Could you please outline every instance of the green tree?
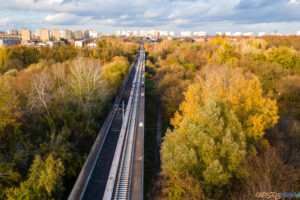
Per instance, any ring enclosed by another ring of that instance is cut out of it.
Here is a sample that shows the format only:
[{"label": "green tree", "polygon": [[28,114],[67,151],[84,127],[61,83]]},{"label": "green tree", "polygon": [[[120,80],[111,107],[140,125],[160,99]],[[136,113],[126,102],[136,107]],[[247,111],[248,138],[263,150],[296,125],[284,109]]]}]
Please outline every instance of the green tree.
[{"label": "green tree", "polygon": [[274,62],[279,64],[283,67],[287,69],[295,67],[296,61],[296,54],[295,50],[293,50],[287,47],[282,47],[276,48],[272,47],[268,52],[267,61],[270,62]]},{"label": "green tree", "polygon": [[36,155],[33,163],[30,168],[30,173],[28,179],[23,182],[21,182],[20,187],[13,188],[7,189],[7,200],[38,200],[45,199],[43,200],[52,199],[60,199],[61,196],[64,189],[63,184],[64,167],[60,159],[54,159],[51,154],[50,154],[44,162],[39,155]]},{"label": "green tree", "polygon": [[128,72],[130,66],[129,63],[126,58],[122,57],[115,57],[113,61],[111,63],[104,65],[103,70],[103,75],[104,79],[107,83],[111,89],[114,95],[116,93],[119,87],[126,76]]},{"label": "green tree", "polygon": [[185,92],[193,76],[190,70],[186,70],[182,65],[176,64],[172,64],[169,66],[164,66],[158,69],[155,78],[159,80],[159,82],[157,86],[158,91],[161,92],[161,99],[164,105],[166,112],[165,117],[169,120],[170,117],[172,117],[178,108],[180,104],[184,98],[183,92]]},{"label": "green tree", "polygon": [[105,97],[107,96],[101,75],[102,75],[102,71],[100,62],[94,59],[84,59],[83,58],[74,60],[71,64],[70,70],[71,74],[69,77],[69,82],[66,84],[70,92],[71,97],[71,101],[78,105],[79,105],[80,109],[83,109],[90,112],[93,107],[94,109],[100,99],[101,101],[101,97]]},{"label": "green tree", "polygon": [[174,127],[173,131],[168,130],[161,149],[162,165],[163,174],[167,180],[180,180],[172,184],[177,186],[172,188],[176,191],[169,191],[170,194],[174,194],[174,198],[179,198],[175,194],[181,194],[185,198],[185,194],[198,194],[193,191],[180,192],[181,190],[194,189],[185,186],[180,187],[183,176],[189,176],[187,180],[193,179],[195,183],[200,182],[205,197],[219,199],[222,195],[225,187],[229,187],[237,180],[244,176],[244,171],[241,164],[246,154],[253,155],[256,151],[255,147],[263,147],[267,146],[263,137],[265,129],[270,128],[278,121],[277,108],[275,102],[269,99],[262,97],[262,91],[257,77],[252,74],[244,74],[241,70],[224,67],[205,67],[199,74],[194,83],[189,86],[188,90],[184,94],[185,98],[171,122]]},{"label": "green tree", "polygon": [[15,117],[16,119],[17,114],[15,111],[15,109],[17,105],[17,101],[15,96],[10,89],[6,79],[0,75],[0,141],[1,143],[4,136],[6,126],[15,122]]},{"label": "green tree", "polygon": [[205,67],[198,76],[194,84],[190,85],[188,90],[185,94],[185,101],[183,101],[178,112],[172,120],[172,124],[176,127],[184,116],[189,116],[191,119],[196,113],[190,110],[197,110],[198,107],[204,105],[209,97],[214,93],[220,101],[222,98],[228,102],[240,121],[243,127],[249,145],[253,144],[262,138],[267,128],[271,128],[276,123],[278,119],[276,102],[262,96],[262,89],[258,77],[253,74],[249,73],[244,74],[240,69],[232,69],[231,67]]},{"label": "green tree", "polygon": [[5,45],[4,46],[0,48],[0,72],[2,72],[2,73],[6,70],[7,66],[7,64],[12,54],[11,50]]},{"label": "green tree", "polygon": [[12,163],[7,163],[3,158],[2,154],[0,154],[0,199],[5,199],[5,190],[7,187],[11,187],[12,185],[16,185],[20,180],[20,174],[14,170],[13,166],[14,167]]},{"label": "green tree", "polygon": [[[162,163],[163,174],[175,174],[182,177],[189,176],[197,182],[200,182],[206,197],[220,197],[224,185],[229,184],[231,179],[235,176],[241,175],[241,169],[240,164],[246,153],[246,141],[242,126],[234,112],[226,102],[217,101],[213,96],[201,107],[193,111],[195,114],[195,118],[184,117],[178,126],[172,131],[168,130],[161,149]],[[186,193],[193,193],[191,190]],[[174,194],[179,192],[172,191]],[[172,184],[178,184],[176,182]]]}]

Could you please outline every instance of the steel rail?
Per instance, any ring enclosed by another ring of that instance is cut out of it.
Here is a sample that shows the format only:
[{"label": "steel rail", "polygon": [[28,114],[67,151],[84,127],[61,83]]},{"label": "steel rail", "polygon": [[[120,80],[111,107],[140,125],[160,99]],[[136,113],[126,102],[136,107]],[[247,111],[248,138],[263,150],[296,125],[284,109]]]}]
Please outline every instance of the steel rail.
[{"label": "steel rail", "polygon": [[124,81],[118,94],[115,99],[113,104],[106,118],[96,139],[88,156],[76,181],[68,198],[68,200],[77,200],[82,199],[88,183],[92,173],[94,169],[98,158],[101,151],[102,146],[104,142],[111,125],[112,122],[115,116],[117,111],[116,107],[118,107],[123,96],[130,77],[133,70],[139,57],[139,51],[136,55],[135,59],[130,68],[128,75]]},{"label": "steel rail", "polygon": [[138,61],[136,72],[134,79],[130,97],[128,102],[125,116],[125,120],[123,122],[122,127],[119,138],[118,144],[116,149],[112,166],[110,172],[109,178],[106,187],[103,199],[129,199],[130,197],[132,174],[133,161],[136,131],[138,110],[139,99],[141,83],[141,80],[144,62],[143,63],[144,55],[145,54],[141,54]]}]

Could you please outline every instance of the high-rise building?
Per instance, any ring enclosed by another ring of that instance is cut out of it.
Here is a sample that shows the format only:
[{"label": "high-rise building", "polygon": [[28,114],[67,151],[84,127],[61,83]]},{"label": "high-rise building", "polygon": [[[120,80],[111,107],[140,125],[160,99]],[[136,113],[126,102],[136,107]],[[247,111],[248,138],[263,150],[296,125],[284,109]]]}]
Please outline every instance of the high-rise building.
[{"label": "high-rise building", "polygon": [[83,35],[84,39],[87,40],[90,38],[89,35],[89,30],[84,30]]},{"label": "high-rise building", "polygon": [[253,36],[255,34],[252,32],[247,32],[242,35],[246,36]]},{"label": "high-rise building", "polygon": [[240,32],[235,32],[233,35],[233,36],[238,37],[238,36],[242,36],[242,33]]},{"label": "high-rise building", "polygon": [[168,36],[168,31],[160,31],[159,34],[160,32],[160,36],[164,37]]},{"label": "high-rise building", "polygon": [[192,35],[197,36],[206,36],[207,35],[205,31],[201,31],[197,32],[193,32],[195,33]]},{"label": "high-rise building", "polygon": [[94,39],[98,38],[98,33],[93,30],[90,30],[89,33],[89,37]]},{"label": "high-rise building", "polygon": [[225,36],[232,36],[232,33],[230,32],[225,32]]},{"label": "high-rise building", "polygon": [[63,38],[67,40],[71,40],[72,38],[72,34],[70,30],[64,30],[63,33]]},{"label": "high-rise building", "polygon": [[60,31],[56,29],[53,29],[52,32],[52,38],[57,41],[60,41]]},{"label": "high-rise building", "polygon": [[126,36],[129,37],[127,36],[132,36],[133,34],[133,32],[128,30],[127,32],[126,30]]},{"label": "high-rise building", "polygon": [[19,33],[19,31],[17,30],[9,29],[7,32],[8,35],[18,35]]},{"label": "high-rise building", "polygon": [[147,31],[145,30],[141,30],[140,33],[141,36],[146,36],[147,35]]},{"label": "high-rise building", "polygon": [[26,29],[22,29],[21,31],[22,43],[27,43],[30,39],[31,41],[31,34],[30,30]]},{"label": "high-rise building", "polygon": [[133,35],[136,36],[138,36],[139,35],[137,30],[135,30],[134,32],[133,30]]},{"label": "high-rise building", "polygon": [[182,31],[181,34],[181,36],[186,37],[190,37],[191,35],[191,31]]},{"label": "high-rise building", "polygon": [[216,32],[216,36],[222,36],[224,34],[221,32]]},{"label": "high-rise building", "polygon": [[76,30],[75,33],[75,38],[73,39],[79,40],[83,39],[83,35],[81,30]]},{"label": "high-rise building", "polygon": [[150,34],[151,32],[151,36],[157,37],[160,36],[160,31],[155,29],[153,30],[151,30]]},{"label": "high-rise building", "polygon": [[49,41],[49,30],[47,29],[40,29],[40,39],[44,42]]}]

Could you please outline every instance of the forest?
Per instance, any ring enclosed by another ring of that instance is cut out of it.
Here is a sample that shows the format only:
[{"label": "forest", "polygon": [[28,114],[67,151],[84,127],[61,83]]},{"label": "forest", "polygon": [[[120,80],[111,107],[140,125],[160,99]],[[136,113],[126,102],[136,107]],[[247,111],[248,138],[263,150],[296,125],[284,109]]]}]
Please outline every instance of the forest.
[{"label": "forest", "polygon": [[58,46],[51,49],[47,48],[23,47],[24,46],[9,47],[5,46],[0,49],[0,199],[14,200],[18,199],[39,200],[67,199],[78,175],[114,99],[115,95],[127,74],[131,63],[135,58],[139,45],[134,42],[125,42],[115,37],[102,37],[97,43],[97,48],[90,49],[86,48],[76,48],[72,46]]},{"label": "forest", "polygon": [[[258,38],[236,38],[216,37],[210,41],[195,42],[184,40],[164,40],[156,44],[146,43],[145,48],[148,53],[146,64],[146,104],[145,149],[145,199],[233,199],[237,200],[254,199],[257,194],[263,192],[271,192],[280,193],[285,192],[296,193],[300,191],[300,42],[300,36],[266,36]],[[156,150],[160,147],[156,142],[157,124],[161,124],[163,137],[160,151]],[[160,121],[157,117],[162,112]],[[156,161],[158,155],[161,161]]]},{"label": "forest", "polygon": [[[185,40],[163,40],[154,44],[148,42],[144,44],[147,54],[146,66],[145,149],[144,177],[145,187],[145,199],[215,199],[234,200],[255,199],[256,194],[263,192],[283,192],[298,193],[300,189],[300,36],[266,36],[258,38],[235,38],[217,37],[208,41],[196,42]],[[69,194],[123,80],[127,75],[130,65],[134,59],[139,46],[137,42],[126,42],[114,37],[103,37],[97,43],[97,49],[77,48],[68,45],[46,48],[24,47],[20,46],[0,48],[0,199],[9,200],[21,199],[34,200],[66,199]],[[161,128],[162,144],[157,142],[158,127]]]}]

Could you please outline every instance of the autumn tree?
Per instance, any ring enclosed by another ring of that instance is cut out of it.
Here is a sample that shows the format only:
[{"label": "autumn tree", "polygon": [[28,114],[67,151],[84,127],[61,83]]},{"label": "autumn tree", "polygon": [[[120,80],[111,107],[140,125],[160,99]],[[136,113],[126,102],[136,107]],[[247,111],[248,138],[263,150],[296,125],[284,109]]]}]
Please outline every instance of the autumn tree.
[{"label": "autumn tree", "polygon": [[4,72],[6,70],[7,66],[7,64],[12,54],[10,49],[5,45],[4,46],[0,48],[0,72]]},{"label": "autumn tree", "polygon": [[96,103],[101,99],[101,94],[106,97],[105,91],[101,89],[104,83],[101,77],[102,73],[101,65],[99,61],[91,59],[87,59],[79,58],[71,63],[70,72],[72,73],[69,77],[69,82],[66,83],[71,95],[71,99],[75,104],[79,105],[81,109],[84,109],[88,111],[95,107]]},{"label": "autumn tree", "polygon": [[111,63],[104,65],[103,70],[103,77],[104,79],[111,89],[114,95],[117,92],[118,88],[126,76],[128,72],[130,66],[129,63],[126,58],[122,57],[115,57],[113,61]]},{"label": "autumn tree", "polygon": [[[64,199],[69,192],[77,176],[94,141],[110,107],[115,94],[127,75],[130,65],[127,59],[133,59],[138,49],[137,43],[124,42],[120,39],[107,38],[107,43],[103,42],[101,47],[95,49],[98,57],[93,59],[93,49],[81,49],[68,45],[59,46],[51,48],[43,48],[15,46],[0,48],[0,73],[0,80],[0,199],[50,199]],[[34,163],[30,165],[34,157]]]},{"label": "autumn tree", "polygon": [[5,132],[5,128],[6,126],[15,122],[17,114],[15,111],[16,105],[17,107],[17,102],[15,94],[12,93],[10,89],[8,84],[8,80],[4,77],[0,75],[0,141],[1,143],[3,138],[4,140]]},{"label": "autumn tree", "polygon": [[234,69],[227,67],[205,67],[198,76],[195,84],[190,85],[188,91],[185,95],[185,100],[181,105],[179,111],[175,116],[172,122],[175,128],[176,128],[184,116],[188,116],[192,119],[196,112],[189,112],[192,110],[196,110],[196,108],[206,103],[206,99],[213,93],[215,93],[217,99],[224,99],[228,101],[241,123],[249,144],[262,138],[266,129],[271,127],[276,123],[278,118],[276,102],[262,96],[262,89],[258,77],[253,74],[249,73],[244,74],[240,69]]},{"label": "autumn tree", "polygon": [[280,47],[278,48],[272,48],[268,50],[268,54],[267,59],[268,62],[274,62],[279,64],[283,67],[287,69],[295,67],[296,61],[296,54],[295,50],[285,47]]},{"label": "autumn tree", "polygon": [[14,167],[13,163],[11,163],[7,162],[2,154],[0,154],[0,199],[5,199],[5,191],[7,187],[10,187],[19,183],[21,177],[19,173],[15,170],[14,171]]},{"label": "autumn tree", "polygon": [[[172,179],[173,175],[175,176],[192,178],[195,182],[199,182],[206,197],[210,197],[219,198],[222,193],[222,186],[229,184],[231,179],[235,176],[241,176],[242,171],[240,164],[246,153],[246,141],[242,126],[234,112],[227,103],[221,101],[217,101],[214,97],[210,97],[205,104],[193,111],[195,114],[193,118],[189,118],[189,115],[184,117],[176,129],[167,132],[161,150],[163,174]],[[172,183],[179,188],[169,192],[180,200],[186,193],[193,193],[193,191],[185,191],[179,196],[177,196],[182,184],[176,182]]]},{"label": "autumn tree", "polygon": [[185,69],[182,65],[178,64],[173,64],[168,66],[164,66],[158,69],[156,74],[154,78],[158,80],[159,80],[159,82],[157,86],[158,91],[161,92],[161,99],[164,105],[166,113],[166,118],[168,119],[174,115],[180,104],[184,98],[183,92],[185,92],[187,88],[193,77],[191,71]]},{"label": "autumn tree", "polygon": [[30,168],[30,173],[28,179],[23,182],[21,182],[20,187],[13,188],[7,189],[7,200],[26,199],[35,200],[46,199],[44,200],[51,199],[59,199],[61,196],[64,189],[62,180],[64,173],[64,167],[60,159],[54,159],[51,153],[44,162],[39,155],[35,156],[33,163]]},{"label": "autumn tree", "polygon": [[270,147],[261,155],[253,155],[248,157],[244,160],[242,165],[246,172],[244,177],[238,182],[238,186],[230,191],[229,195],[225,196],[224,195],[224,199],[236,200],[253,199],[256,194],[261,192],[274,191],[283,191],[298,192],[299,188],[299,184],[297,181],[298,177],[296,171],[293,166],[285,165],[278,155],[275,148]]},{"label": "autumn tree", "polygon": [[[278,120],[276,102],[266,98],[262,97],[262,91],[259,80],[255,75],[248,73],[244,74],[240,69],[234,69],[227,67],[205,67],[198,75],[194,84],[190,85],[187,92],[184,93],[185,98],[171,122],[174,127],[174,131],[168,130],[161,149],[163,175],[171,180],[173,175],[181,177],[185,176],[189,176],[197,182],[200,182],[203,193],[205,197],[220,198],[224,190],[224,186],[231,185],[233,180],[243,177],[244,173],[241,164],[247,152],[251,155],[255,152],[255,146],[259,143],[265,144],[263,137],[266,129],[272,127]],[[172,194],[177,194],[178,191],[168,191]],[[175,182],[176,186],[180,188],[180,183]],[[191,195],[191,190],[186,192]]]}]

